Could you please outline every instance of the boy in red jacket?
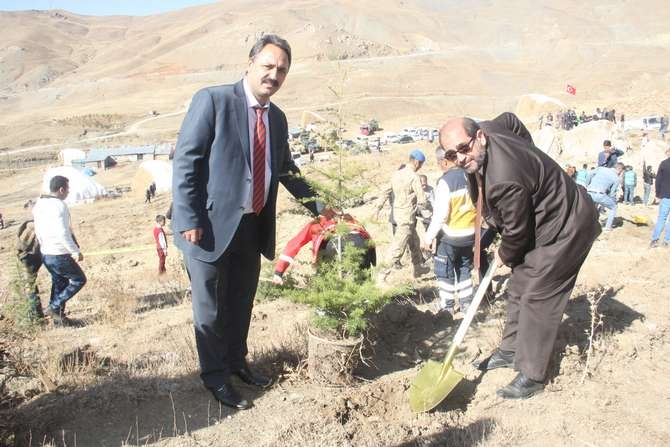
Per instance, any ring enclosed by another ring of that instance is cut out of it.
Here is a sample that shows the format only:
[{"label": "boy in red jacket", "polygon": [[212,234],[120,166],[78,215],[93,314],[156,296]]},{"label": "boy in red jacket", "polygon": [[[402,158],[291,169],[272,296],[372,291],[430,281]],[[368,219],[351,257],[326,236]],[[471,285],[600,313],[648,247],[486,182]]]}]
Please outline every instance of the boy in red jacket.
[{"label": "boy in red jacket", "polygon": [[157,215],[155,220],[156,224],[153,230],[154,239],[156,243],[156,247],[159,260],[158,273],[163,275],[166,271],[165,265],[165,261],[167,254],[167,241],[165,233],[163,228],[166,222],[165,216],[161,215]]}]

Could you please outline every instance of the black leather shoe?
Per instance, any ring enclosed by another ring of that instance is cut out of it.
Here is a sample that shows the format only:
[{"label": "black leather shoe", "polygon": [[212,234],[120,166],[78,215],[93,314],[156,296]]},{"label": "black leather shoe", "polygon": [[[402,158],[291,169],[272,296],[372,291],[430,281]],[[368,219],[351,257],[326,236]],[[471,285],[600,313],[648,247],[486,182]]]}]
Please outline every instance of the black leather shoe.
[{"label": "black leather shoe", "polygon": [[504,399],[525,399],[533,396],[543,391],[544,387],[543,382],[539,382],[529,378],[522,373],[518,373],[518,375],[507,385],[501,389],[497,390],[496,394]]},{"label": "black leather shoe", "polygon": [[241,396],[231,384],[224,384],[215,389],[210,389],[216,400],[225,405],[236,409],[243,410],[250,408],[252,404]]},{"label": "black leather shoe", "polygon": [[486,371],[499,368],[512,368],[514,361],[514,351],[504,351],[498,348],[491,355],[485,359],[479,362],[476,361],[472,363],[474,367],[482,371]]},{"label": "black leather shoe", "polygon": [[272,381],[271,379],[267,377],[257,373],[252,372],[247,366],[244,366],[238,370],[232,373],[245,383],[254,386],[261,388],[266,388],[271,385]]}]

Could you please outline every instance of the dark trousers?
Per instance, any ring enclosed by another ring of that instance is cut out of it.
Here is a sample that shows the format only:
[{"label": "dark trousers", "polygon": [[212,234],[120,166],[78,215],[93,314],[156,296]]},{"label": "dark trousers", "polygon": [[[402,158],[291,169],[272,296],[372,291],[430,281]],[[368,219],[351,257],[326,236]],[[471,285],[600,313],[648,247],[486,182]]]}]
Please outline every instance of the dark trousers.
[{"label": "dark trousers", "polygon": [[508,295],[507,312],[507,318],[500,346],[502,350],[515,351],[514,362],[515,369],[523,373],[528,377],[537,381],[544,381],[563,314],[576,281],[579,267],[575,273],[561,288],[550,293],[540,295],[530,294],[523,296]]},{"label": "dark trousers", "polygon": [[461,308],[469,305],[472,300],[473,292],[473,286],[471,273],[473,266],[473,259],[474,257],[472,245],[465,246],[461,247],[452,245],[443,240],[439,240],[437,247],[437,255],[434,260],[434,266],[435,272],[438,282],[439,292],[442,308],[454,308],[454,298],[458,297]]},{"label": "dark trousers", "polygon": [[216,388],[227,382],[231,373],[245,365],[245,358],[248,352],[247,339],[254,298],[256,292],[260,270],[259,227],[258,217],[252,214],[246,214],[242,219],[233,238],[223,255],[213,263],[206,262],[190,257],[184,257],[191,278],[192,298],[196,344],[201,370],[201,378],[206,388]]},{"label": "dark trousers", "polygon": [[85,284],[87,280],[85,275],[78,263],[68,254],[62,255],[43,255],[43,264],[52,276],[52,286],[49,306],[56,312],[64,312],[66,302],[79,292]]}]

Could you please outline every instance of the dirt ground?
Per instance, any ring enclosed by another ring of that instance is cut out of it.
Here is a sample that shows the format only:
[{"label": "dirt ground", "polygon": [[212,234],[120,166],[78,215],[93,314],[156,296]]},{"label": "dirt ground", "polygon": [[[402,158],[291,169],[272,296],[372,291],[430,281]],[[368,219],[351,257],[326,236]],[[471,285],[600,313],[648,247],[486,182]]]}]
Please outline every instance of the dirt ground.
[{"label": "dirt ground", "polygon": [[[114,253],[119,247],[142,248],[151,243],[152,218],[169,206],[169,196],[160,194],[150,205],[132,194],[71,208],[74,228],[86,255],[83,267],[90,281],[68,307],[71,317],[80,322],[77,328],[45,328],[30,332],[11,325],[9,284],[13,262],[13,239],[18,223],[28,214],[21,205],[37,194],[42,170],[37,168],[0,179],[7,229],[0,231],[0,254],[2,261],[3,343],[3,413],[16,429],[15,445],[104,446],[133,445],[182,446],[214,445],[303,446],[499,446],[508,445],[661,446],[670,443],[668,424],[668,329],[670,309],[664,302],[670,291],[670,279],[663,265],[670,260],[669,248],[648,249],[651,227],[634,225],[632,215],[646,215],[654,225],[656,207],[620,206],[619,226],[596,242],[582,270],[559,333],[546,392],[524,402],[502,401],[494,393],[515,375],[510,369],[481,374],[470,362],[497,346],[504,321],[504,291],[495,302],[483,304],[454,363],[466,376],[452,395],[431,413],[413,414],[408,405],[408,388],[425,359],[441,360],[460,319],[435,315],[435,285],[431,274],[414,282],[415,294],[389,304],[372,322],[366,350],[367,364],[356,370],[357,384],[336,389],[311,383],[306,372],[306,331],[309,309],[260,292],[256,299],[250,337],[252,365],[276,378],[276,383],[265,392],[241,386],[243,393],[254,401],[254,408],[240,413],[218,405],[199,382],[187,282],[176,249],[169,252],[167,276],[157,277],[155,253],[151,250]],[[354,159],[377,171],[380,186],[407,154],[407,146],[395,146],[387,153],[361,156]],[[284,193],[280,196],[279,248],[304,220]],[[351,213],[364,221],[377,242],[382,261],[391,236],[385,223],[371,221],[371,200]],[[99,174],[94,178],[107,187],[127,185],[137,166],[129,162]],[[585,368],[592,321],[590,303],[596,298],[602,325],[596,328],[587,374]],[[48,300],[49,277],[41,270],[39,280],[43,301]],[[438,173],[429,162],[423,170],[433,179]],[[309,270],[307,253],[300,253],[301,268]],[[509,272],[502,271],[494,280],[500,287]],[[408,279],[401,273],[386,280],[400,282]],[[264,262],[263,275],[273,266]]]},{"label": "dirt ground", "polygon": [[[135,192],[71,208],[74,230],[83,248],[88,285],[67,305],[74,328],[27,328],[14,325],[15,234],[19,224],[31,214],[23,205],[38,196],[43,174],[59,149],[174,142],[192,94],[202,87],[240,80],[251,43],[263,32],[276,32],[291,41],[294,58],[288,79],[274,98],[294,127],[310,113],[343,118],[346,138],[353,138],[360,122],[376,118],[387,132],[411,126],[437,127],[451,114],[487,118],[515,108],[521,95],[536,92],[556,98],[580,112],[608,106],[631,118],[670,112],[669,9],[662,1],[514,2],[473,1],[464,15],[462,3],[418,0],[336,0],[327,4],[315,0],[269,1],[230,0],[149,17],[86,17],[62,11],[0,12],[0,208],[8,228],[0,231],[0,446],[391,446],[670,446],[669,342],[670,248],[648,249],[657,207],[620,205],[615,231],[600,235],[584,265],[561,325],[545,392],[524,402],[507,402],[494,393],[516,375],[511,369],[480,373],[470,363],[498,346],[505,317],[504,270],[497,274],[498,299],[483,304],[454,362],[466,378],[439,407],[429,413],[411,413],[407,390],[426,359],[442,360],[461,318],[436,315],[436,283],[430,274],[412,282],[414,292],[393,302],[372,318],[364,353],[366,360],[357,370],[354,386],[327,387],[311,382],[307,373],[307,328],[311,310],[261,290],[257,296],[249,339],[252,365],[276,379],[265,392],[239,386],[255,407],[239,412],[220,406],[200,384],[187,279],[177,249],[170,247],[166,275],[159,277],[151,230],[155,216],[166,212],[171,197],[161,193],[149,205]],[[372,203],[393,172],[417,146],[430,157],[422,171],[433,185],[439,174],[432,159],[433,144],[417,143],[348,159],[366,167],[370,191],[364,204],[348,211],[364,223],[376,242],[381,263],[386,263],[391,234],[385,220],[372,221]],[[282,189],[279,198],[278,251],[307,219]],[[131,184],[139,164],[122,163],[93,177],[107,188],[123,190]],[[38,279],[43,304],[49,300],[50,277],[43,268]],[[295,268],[310,272],[309,255],[304,249]],[[388,276],[390,284],[412,281],[405,271]],[[625,135],[634,153],[639,150],[639,131]],[[262,278],[270,277],[273,263],[263,262]],[[635,225],[633,216],[648,217],[648,225]],[[577,96],[564,92],[567,83],[577,87]],[[599,143],[579,150],[596,151]],[[527,116],[529,128],[538,116]]]}]

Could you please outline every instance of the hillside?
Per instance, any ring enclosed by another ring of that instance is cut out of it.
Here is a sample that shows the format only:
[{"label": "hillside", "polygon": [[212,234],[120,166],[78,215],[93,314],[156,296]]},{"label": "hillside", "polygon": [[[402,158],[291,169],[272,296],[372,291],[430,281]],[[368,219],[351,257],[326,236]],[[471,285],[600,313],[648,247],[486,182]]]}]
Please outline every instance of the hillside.
[{"label": "hillside", "polygon": [[[355,385],[327,388],[308,379],[306,330],[310,309],[260,290],[256,298],[249,339],[252,366],[276,379],[267,391],[239,387],[255,403],[252,409],[238,412],[220,406],[200,384],[187,277],[179,253],[170,242],[167,275],[158,277],[151,230],[156,215],[165,213],[172,199],[164,192],[147,205],[139,192],[132,190],[139,163],[122,161],[93,178],[116,196],[71,208],[73,227],[86,257],[82,264],[89,282],[68,305],[69,316],[78,323],[74,328],[28,328],[14,324],[15,239],[18,225],[31,214],[24,204],[38,196],[46,167],[55,163],[54,153],[61,148],[174,141],[190,98],[200,87],[234,81],[242,77],[249,48],[260,33],[275,32],[289,39],[295,56],[287,81],[274,99],[286,112],[292,127],[306,110],[328,115],[341,108],[349,130],[364,118],[376,117],[385,131],[420,125],[438,127],[449,115],[462,114],[484,118],[515,108],[522,94],[536,93],[554,98],[579,111],[607,107],[629,116],[670,112],[670,7],[658,0],[536,2],[528,0],[332,0],[229,0],[149,17],[89,17],[62,11],[0,12],[0,164],[16,160],[29,166],[0,167],[0,207],[6,227],[0,234],[0,446],[190,446],[335,447],[670,446],[668,419],[670,305],[669,248],[648,249],[658,207],[620,204],[614,230],[600,235],[584,264],[558,333],[545,392],[527,401],[502,401],[494,393],[516,373],[505,368],[483,374],[470,364],[498,345],[505,319],[505,281],[511,272],[504,268],[496,274],[497,300],[483,304],[454,362],[465,378],[451,396],[431,413],[413,414],[408,404],[408,388],[427,359],[441,360],[461,319],[437,314],[436,281],[430,274],[414,281],[402,270],[386,277],[389,285],[410,281],[414,292],[389,304],[373,319]],[[433,185],[440,174],[431,155],[435,143],[389,144],[382,152],[351,156],[346,163],[367,167],[370,191],[364,203],[347,211],[361,221],[375,240],[381,265],[385,267],[391,236],[386,215],[373,219],[373,202],[412,148],[421,148],[430,158],[421,170]],[[643,158],[639,131],[620,129],[609,122],[597,121],[568,132],[532,128],[536,143],[572,142],[580,150],[563,151],[560,162],[593,164],[604,136],[628,150],[621,160],[638,168]],[[278,202],[277,251],[307,220],[282,187]],[[51,278],[44,267],[37,277],[43,304],[48,302]],[[309,250],[303,248],[292,269],[311,273]],[[664,152],[667,144],[656,131],[650,133],[655,158]],[[300,168],[310,177],[330,162],[318,162]],[[261,276],[270,277],[274,265],[264,259]],[[567,82],[577,87],[576,97],[564,92]]]},{"label": "hillside", "polygon": [[[581,2],[471,1],[466,14],[458,2],[402,1],[333,1],[326,7],[319,1],[254,2],[237,0],[217,3],[149,17],[84,17],[61,11],[0,12],[0,61],[0,150],[43,144],[75,144],[86,137],[104,135],[104,129],[76,125],[62,126],[56,121],[84,115],[119,114],[130,124],[153,110],[163,113],[183,111],[193,92],[202,86],[235,81],[242,75],[249,47],[261,32],[275,32],[287,38],[294,49],[294,64],[286,84],[275,100],[287,110],[290,120],[296,122],[303,110],[321,111],[336,102],[328,87],[340,86],[345,75],[343,103],[349,120],[372,115],[386,121],[406,120],[437,125],[445,115],[465,113],[482,117],[513,108],[519,95],[536,92],[559,97],[569,106],[589,110],[604,106],[633,114],[669,111],[666,92],[670,86],[670,36],[665,25],[670,18],[670,11],[657,1],[620,1],[614,9],[609,1],[594,1],[585,9]],[[177,116],[149,129],[140,130],[123,138],[141,142],[175,138],[181,116]],[[567,82],[578,87],[576,98],[564,93]]]}]

